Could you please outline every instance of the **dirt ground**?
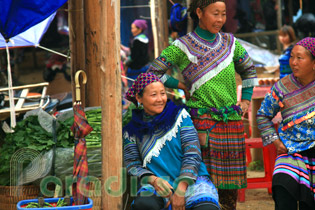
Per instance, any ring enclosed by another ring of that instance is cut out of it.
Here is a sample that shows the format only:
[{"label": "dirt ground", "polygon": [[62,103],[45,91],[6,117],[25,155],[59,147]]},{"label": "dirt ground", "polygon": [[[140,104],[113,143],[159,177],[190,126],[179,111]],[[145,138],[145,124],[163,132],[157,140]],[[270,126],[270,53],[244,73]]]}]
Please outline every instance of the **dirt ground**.
[{"label": "dirt ground", "polygon": [[[239,202],[238,201],[236,210],[274,210],[274,202],[271,195],[269,194],[267,189],[266,188],[262,188],[260,189],[247,189],[245,192],[245,202]],[[248,178],[249,177],[262,177],[264,176],[264,172],[250,171],[249,169],[247,173]]]}]

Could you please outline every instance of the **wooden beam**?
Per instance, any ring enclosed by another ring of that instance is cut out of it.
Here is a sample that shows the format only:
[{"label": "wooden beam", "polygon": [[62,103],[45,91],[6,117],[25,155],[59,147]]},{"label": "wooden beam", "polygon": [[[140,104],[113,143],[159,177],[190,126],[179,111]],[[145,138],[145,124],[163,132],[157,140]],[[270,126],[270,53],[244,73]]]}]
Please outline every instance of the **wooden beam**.
[{"label": "wooden beam", "polygon": [[[69,37],[71,64],[71,79],[72,97],[74,101],[75,97],[75,89],[74,76],[77,70],[85,70],[85,48],[84,25],[84,7],[83,0],[68,0],[68,11],[69,17],[68,15],[69,29]],[[81,84],[81,98],[82,106],[85,107],[85,86]],[[88,78],[88,84],[91,79],[92,78]]]},{"label": "wooden beam", "polygon": [[152,31],[154,46],[154,56],[155,58],[159,56],[159,51],[158,36],[157,22],[156,5],[156,0],[150,0],[150,9],[151,19]]},{"label": "wooden beam", "polygon": [[159,55],[162,51],[162,50],[169,46],[169,42],[168,35],[169,37],[168,28],[167,9],[167,0],[160,0],[155,2],[158,4],[156,8],[157,10],[158,18],[157,16],[158,30],[158,35],[159,51]]},{"label": "wooden beam", "polygon": [[122,159],[122,113],[121,90],[121,79],[120,58],[120,0],[100,0],[101,14],[100,23],[101,32],[100,39],[101,63],[100,67],[101,75],[101,87],[100,85],[101,95],[102,121],[102,203],[102,209],[106,210],[113,209],[122,209],[122,199],[121,184],[123,180],[121,179]]},{"label": "wooden beam", "polygon": [[84,20],[84,24],[86,45],[86,49],[85,53],[86,57],[86,61],[85,65],[87,77],[92,82],[88,82],[86,86],[86,106],[89,107],[97,106],[101,106],[101,102],[100,85],[101,81],[100,62],[101,51],[100,46],[100,27],[101,9],[100,0],[89,0],[84,2],[84,7],[85,11]]},{"label": "wooden beam", "polygon": [[[194,28],[193,27],[194,23],[191,17],[190,16],[190,12],[187,12],[187,20],[188,18],[187,27],[187,33],[192,32]],[[188,9],[191,3],[191,0],[186,0],[187,4],[187,7]]]}]

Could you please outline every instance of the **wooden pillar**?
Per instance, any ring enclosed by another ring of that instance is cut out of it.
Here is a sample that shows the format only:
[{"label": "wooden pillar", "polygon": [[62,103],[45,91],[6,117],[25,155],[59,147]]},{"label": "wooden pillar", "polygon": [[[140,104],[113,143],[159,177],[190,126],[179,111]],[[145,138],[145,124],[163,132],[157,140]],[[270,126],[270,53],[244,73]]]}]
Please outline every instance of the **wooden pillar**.
[{"label": "wooden pillar", "polygon": [[[192,32],[194,30],[193,25],[194,27],[194,23],[191,17],[190,16],[190,12],[188,12],[187,15],[188,22],[187,23],[187,33]],[[191,0],[186,0],[187,4],[187,7],[188,9],[191,3]]]},{"label": "wooden pillar", "polygon": [[168,28],[167,7],[167,0],[160,0],[155,2],[159,5],[156,8],[158,9],[157,14],[158,14],[157,18],[158,26],[158,37],[159,51],[159,55],[162,51],[162,50],[169,46],[169,42],[168,35],[169,37]]},{"label": "wooden pillar", "polygon": [[121,90],[120,50],[120,0],[100,0],[101,13],[100,24],[101,31],[100,38],[100,59],[101,83],[100,87],[101,93],[102,123],[102,209],[105,210],[116,209],[114,210],[122,209],[122,192],[118,191],[126,189],[121,189],[122,183],[121,175],[122,167],[122,113]]},{"label": "wooden pillar", "polygon": [[[101,106],[101,96],[100,85],[101,81],[100,62],[101,53],[100,44],[100,30],[101,6],[99,0],[89,0],[84,2],[84,8],[85,12],[84,21],[84,27],[85,33],[85,37],[86,43],[85,41],[86,49],[85,70],[89,81],[86,86],[86,106],[89,107],[97,106]],[[85,43],[80,43],[83,45]]]},{"label": "wooden pillar", "polygon": [[159,56],[163,49],[167,47],[169,45],[168,42],[168,30],[167,9],[167,4],[166,0],[151,0],[150,3],[152,31],[154,43],[154,56],[155,58]]},{"label": "wooden pillar", "polygon": [[154,58],[158,57],[159,55],[159,51],[158,38],[157,23],[156,4],[156,0],[150,0],[150,9],[151,19],[152,31],[154,46]]},{"label": "wooden pillar", "polygon": [[[74,76],[76,71],[81,70],[85,70],[85,49],[84,26],[84,7],[83,0],[69,0],[68,4],[69,18],[68,16],[69,28],[69,42],[70,46],[71,66],[71,88],[72,86],[73,101],[75,98],[75,91]],[[81,93],[81,99],[83,107],[85,106],[85,85],[80,85]],[[91,80],[88,78],[88,82]]]}]

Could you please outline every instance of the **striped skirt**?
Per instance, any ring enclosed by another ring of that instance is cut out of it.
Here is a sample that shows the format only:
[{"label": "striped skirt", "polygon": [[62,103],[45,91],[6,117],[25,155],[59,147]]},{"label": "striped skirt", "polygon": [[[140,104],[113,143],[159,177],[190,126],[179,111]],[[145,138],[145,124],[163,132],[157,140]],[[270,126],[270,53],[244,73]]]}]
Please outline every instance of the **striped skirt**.
[{"label": "striped skirt", "polygon": [[203,159],[207,167],[207,169],[215,186],[220,189],[239,189],[247,187],[246,170],[245,140],[244,137],[244,126],[242,121],[228,121],[228,123],[221,121],[217,121],[210,119],[205,115],[202,115],[197,118],[192,118],[195,128],[197,129],[201,146]]},{"label": "striped skirt", "polygon": [[275,165],[273,176],[272,186],[281,186],[288,190],[294,196],[296,200],[303,201],[311,206],[314,205],[315,199],[315,148],[313,148],[302,152],[289,155],[287,154],[279,155],[276,160]]}]

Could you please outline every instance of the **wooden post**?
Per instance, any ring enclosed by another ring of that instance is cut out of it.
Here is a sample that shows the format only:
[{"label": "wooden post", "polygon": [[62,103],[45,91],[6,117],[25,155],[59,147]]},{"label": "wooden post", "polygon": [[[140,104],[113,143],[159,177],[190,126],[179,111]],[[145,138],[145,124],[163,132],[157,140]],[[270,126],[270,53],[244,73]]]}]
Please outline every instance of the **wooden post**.
[{"label": "wooden post", "polygon": [[120,50],[120,0],[100,0],[101,13],[100,24],[101,31],[100,38],[100,50],[101,54],[100,59],[101,83],[100,87],[101,93],[102,123],[102,210],[118,209],[122,209],[122,194],[119,190],[125,191],[121,188],[123,179],[121,179],[122,165],[122,113],[121,90]]},{"label": "wooden post", "polygon": [[167,4],[166,0],[151,0],[150,3],[151,17],[152,31],[154,43],[154,56],[155,58],[159,56],[163,49],[167,47],[169,45],[168,42],[168,30],[167,9]]},{"label": "wooden post", "polygon": [[168,28],[167,9],[167,0],[160,0],[155,3],[158,3],[157,10],[158,18],[157,16],[158,28],[158,37],[159,51],[159,55],[162,51],[162,50],[169,46],[169,42],[168,35],[169,37]]},{"label": "wooden post", "polygon": [[84,2],[84,11],[85,9],[84,23],[86,46],[86,60],[85,64],[87,77],[89,81],[86,86],[86,106],[89,107],[97,106],[101,106],[101,96],[100,85],[101,81],[100,62],[101,53],[100,44],[100,27],[101,9],[100,0],[89,0]]},{"label": "wooden post", "polygon": [[154,56],[155,58],[159,56],[159,52],[158,37],[157,25],[156,4],[156,0],[150,0],[150,8],[151,20],[152,30],[154,45]]},{"label": "wooden post", "polygon": [[[83,0],[69,0],[68,4],[69,18],[68,16],[69,28],[69,38],[71,62],[71,83],[73,98],[75,101],[75,91],[74,76],[77,70],[85,70],[85,50],[84,27],[84,13]],[[81,100],[83,108],[85,105],[85,86],[81,85]],[[88,82],[91,80],[88,78]]]},{"label": "wooden post", "polygon": [[[187,12],[187,20],[188,18],[187,27],[187,33],[192,32],[194,30],[193,25],[194,27],[194,23],[191,17],[190,16],[190,12]],[[191,0],[186,0],[187,4],[187,7],[188,9],[191,3]]]}]

